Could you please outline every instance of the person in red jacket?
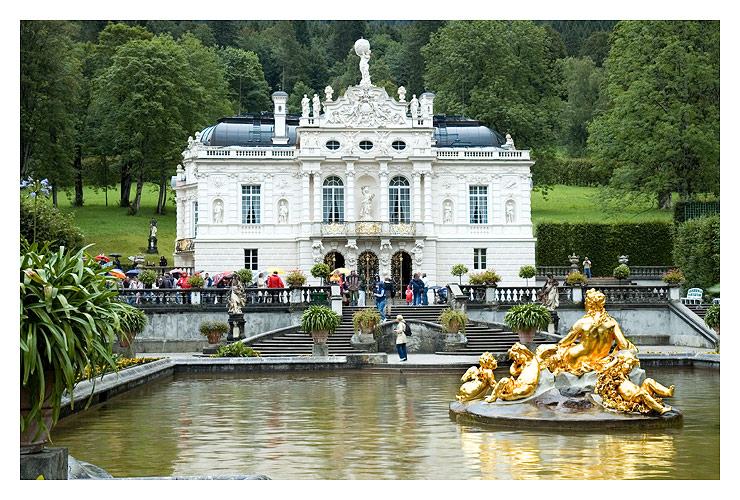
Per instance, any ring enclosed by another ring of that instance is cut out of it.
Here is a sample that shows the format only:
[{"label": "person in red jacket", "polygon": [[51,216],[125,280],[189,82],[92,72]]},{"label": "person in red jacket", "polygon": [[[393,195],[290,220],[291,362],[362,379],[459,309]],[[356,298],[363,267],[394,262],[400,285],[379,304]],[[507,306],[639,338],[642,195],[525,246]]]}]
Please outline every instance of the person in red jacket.
[{"label": "person in red jacket", "polygon": [[[176,286],[184,290],[192,288],[187,281],[188,277],[187,273],[182,273],[181,277],[177,280]],[[190,303],[190,292],[185,293],[185,291],[182,295],[182,299],[183,303],[188,304]]]},{"label": "person in red jacket", "polygon": [[[278,275],[278,271],[274,271],[272,275],[267,279],[266,287],[269,289],[280,289],[284,288],[284,284],[282,280]],[[272,302],[281,302],[279,292],[275,290],[269,292],[272,298]]]}]

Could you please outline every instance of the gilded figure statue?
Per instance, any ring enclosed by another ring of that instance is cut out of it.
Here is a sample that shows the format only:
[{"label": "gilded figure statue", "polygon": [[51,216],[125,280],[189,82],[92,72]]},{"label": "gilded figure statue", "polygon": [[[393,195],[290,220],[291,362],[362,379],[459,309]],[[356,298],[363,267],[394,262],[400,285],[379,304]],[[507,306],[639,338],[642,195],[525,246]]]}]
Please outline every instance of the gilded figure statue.
[{"label": "gilded figure statue", "polygon": [[517,342],[508,351],[509,357],[513,362],[510,368],[511,377],[503,378],[496,383],[491,394],[485,401],[490,403],[499,399],[509,401],[521,399],[531,396],[535,391],[538,384],[540,372],[540,367],[539,358],[521,343]]},{"label": "gilded figure statue", "polygon": [[671,410],[670,406],[663,405],[660,397],[671,397],[674,393],[674,386],[666,387],[649,377],[639,387],[629,379],[629,374],[633,368],[639,366],[639,359],[631,351],[623,351],[612,356],[599,373],[598,379],[594,389],[595,393],[602,397],[602,403],[605,407],[626,412],[655,413],[663,414]]},{"label": "gilded figure statue", "polygon": [[470,401],[484,398],[487,392],[496,385],[494,371],[497,367],[497,363],[491,352],[484,352],[479,359],[479,367],[471,366],[461,378],[461,382],[466,382],[460,387],[459,392],[455,399],[458,401]]},{"label": "gilded figure statue", "polygon": [[579,376],[590,371],[598,371],[605,365],[605,359],[609,354],[614,343],[616,343],[616,350],[636,350],[635,346],[625,338],[618,324],[605,310],[605,294],[591,288],[586,295],[585,304],[586,314],[574,324],[569,333],[555,345],[543,345],[538,350],[544,363],[555,376],[561,372],[569,372]]}]

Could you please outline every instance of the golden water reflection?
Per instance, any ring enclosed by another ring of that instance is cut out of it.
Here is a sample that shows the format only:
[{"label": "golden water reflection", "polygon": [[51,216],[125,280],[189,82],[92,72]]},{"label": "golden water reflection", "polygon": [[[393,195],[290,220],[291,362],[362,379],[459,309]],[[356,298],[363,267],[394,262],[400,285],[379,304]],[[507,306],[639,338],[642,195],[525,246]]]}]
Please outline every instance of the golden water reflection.
[{"label": "golden water reflection", "polygon": [[455,422],[449,416],[448,408],[458,391],[460,372],[405,374],[362,371],[237,374],[180,374],[150,383],[60,423],[53,433],[56,446],[67,446],[73,457],[99,466],[118,477],[264,474],[274,479],[717,479],[719,475],[719,371],[683,368],[668,372],[648,371],[675,382],[677,389],[672,402],[685,413],[684,427],[640,432],[578,432],[530,430],[493,430]]}]

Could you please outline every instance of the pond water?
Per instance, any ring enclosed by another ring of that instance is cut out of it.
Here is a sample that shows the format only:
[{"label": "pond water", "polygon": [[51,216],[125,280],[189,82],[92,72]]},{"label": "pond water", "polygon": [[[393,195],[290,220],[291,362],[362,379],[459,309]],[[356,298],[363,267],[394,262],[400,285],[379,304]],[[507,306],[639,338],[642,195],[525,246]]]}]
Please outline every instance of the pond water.
[{"label": "pond water", "polygon": [[[447,410],[459,387],[461,373],[391,373],[350,371],[220,374],[175,374],[155,381],[60,422],[53,431],[54,446],[66,446],[74,458],[100,466],[116,477],[133,477],[244,474],[263,474],[275,479],[719,479],[720,420],[719,416],[720,370],[693,368],[647,368],[648,375],[666,385],[675,384],[675,396],[665,401],[685,412],[683,427],[658,430],[608,432],[551,432],[539,430],[493,430],[452,421]],[[497,379],[507,372],[498,370]]]}]

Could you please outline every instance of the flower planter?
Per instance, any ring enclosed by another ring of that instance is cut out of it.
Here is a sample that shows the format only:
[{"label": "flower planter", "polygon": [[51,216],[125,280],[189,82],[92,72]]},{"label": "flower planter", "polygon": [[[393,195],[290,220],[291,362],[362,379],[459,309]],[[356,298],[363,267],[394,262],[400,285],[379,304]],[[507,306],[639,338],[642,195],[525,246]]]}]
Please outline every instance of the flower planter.
[{"label": "flower planter", "polygon": [[330,330],[315,330],[311,332],[314,343],[321,345],[326,344]]},{"label": "flower planter", "polygon": [[529,344],[533,342],[536,332],[536,328],[526,330],[518,329],[517,334],[520,340],[520,343],[525,344]]},{"label": "flower planter", "polygon": [[218,344],[221,340],[223,333],[224,332],[218,331],[213,331],[207,335],[208,340],[209,344]]},{"label": "flower planter", "polygon": [[373,333],[374,330],[376,325],[374,321],[369,323],[360,323],[360,331],[364,334],[369,334]]},{"label": "flower planter", "polygon": [[460,323],[456,320],[451,320],[449,323],[449,333],[457,334],[459,331],[460,327]]}]

